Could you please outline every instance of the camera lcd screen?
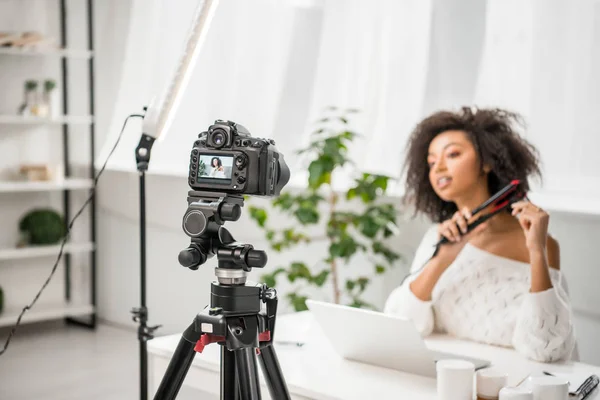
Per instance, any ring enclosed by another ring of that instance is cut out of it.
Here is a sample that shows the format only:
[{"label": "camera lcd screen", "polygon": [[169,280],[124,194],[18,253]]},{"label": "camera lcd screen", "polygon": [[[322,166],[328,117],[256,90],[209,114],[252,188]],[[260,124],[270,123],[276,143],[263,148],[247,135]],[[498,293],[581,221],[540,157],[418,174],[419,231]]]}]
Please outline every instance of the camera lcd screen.
[{"label": "camera lcd screen", "polygon": [[198,173],[198,178],[203,179],[209,179],[223,182],[224,183],[231,183],[233,156],[221,155],[201,155],[199,156]]}]

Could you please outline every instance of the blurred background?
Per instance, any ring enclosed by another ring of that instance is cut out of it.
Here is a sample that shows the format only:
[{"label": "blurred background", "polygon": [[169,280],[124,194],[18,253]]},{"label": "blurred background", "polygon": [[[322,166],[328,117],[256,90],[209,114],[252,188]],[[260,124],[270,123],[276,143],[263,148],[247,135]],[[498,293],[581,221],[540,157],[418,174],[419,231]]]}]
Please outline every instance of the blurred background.
[{"label": "blurred background", "polygon": [[[160,335],[180,332],[207,302],[214,271],[210,262],[194,272],[179,266],[176,255],[190,243],[180,226],[187,204],[189,153],[196,137],[218,118],[242,123],[254,136],[274,139],[290,167],[293,177],[284,190],[288,205],[263,198],[248,198],[240,221],[226,225],[237,240],[269,251],[269,265],[251,275],[254,280],[271,279],[281,296],[281,314],[300,309],[306,296],[333,301],[336,297],[331,266],[336,267],[340,302],[381,308],[390,291],[398,286],[410,267],[414,252],[429,223],[403,204],[402,166],[407,138],[417,122],[434,111],[464,106],[505,108],[520,113],[528,124],[521,133],[540,150],[544,181],[535,182],[530,198],[551,213],[550,231],[561,245],[561,268],[568,280],[582,362],[600,365],[600,351],[594,342],[600,333],[599,292],[600,271],[596,243],[600,228],[600,1],[590,0],[221,0],[195,69],[168,136],[154,146],[147,187],[148,245],[148,303],[151,323],[161,324]],[[1,326],[8,327],[45,280],[59,249],[48,235],[34,243],[23,219],[33,211],[43,209],[42,219],[71,217],[87,197],[91,166],[100,167],[107,158],[127,115],[137,113],[164,89],[179,58],[197,4],[196,0],[0,0],[0,221],[0,248]],[[130,310],[139,300],[138,178],[133,150],[139,141],[141,122],[130,122],[99,183],[94,211],[85,211],[72,232],[67,257],[33,311],[28,329],[35,333],[37,323],[75,315],[125,330],[136,341]],[[353,212],[355,230],[327,235],[333,211]],[[339,138],[314,152],[296,153],[318,140],[320,128]],[[323,160],[338,155],[346,162],[329,172]],[[317,192],[323,196],[322,202],[309,197]],[[375,207],[382,215],[368,214]]]}]

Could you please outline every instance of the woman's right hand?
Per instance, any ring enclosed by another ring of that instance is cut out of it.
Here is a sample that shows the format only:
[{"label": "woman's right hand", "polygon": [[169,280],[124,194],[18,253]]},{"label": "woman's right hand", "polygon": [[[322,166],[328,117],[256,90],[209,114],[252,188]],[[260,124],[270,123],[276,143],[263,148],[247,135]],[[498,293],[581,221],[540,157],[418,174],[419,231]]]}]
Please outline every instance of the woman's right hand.
[{"label": "woman's right hand", "polygon": [[487,227],[487,223],[482,223],[473,230],[467,233],[467,228],[468,224],[476,221],[471,214],[469,209],[466,207],[454,213],[453,217],[439,224],[438,228],[439,238],[446,237],[450,242],[440,245],[436,255],[432,259],[439,268],[445,269],[452,263],[468,241],[472,238],[477,235]]}]

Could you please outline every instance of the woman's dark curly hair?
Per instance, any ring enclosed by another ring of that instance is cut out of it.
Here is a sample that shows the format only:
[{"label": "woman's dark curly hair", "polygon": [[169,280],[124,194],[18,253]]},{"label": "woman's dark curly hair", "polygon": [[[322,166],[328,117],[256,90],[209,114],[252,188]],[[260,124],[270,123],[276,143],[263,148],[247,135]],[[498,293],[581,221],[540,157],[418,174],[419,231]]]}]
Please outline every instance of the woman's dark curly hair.
[{"label": "woman's dark curly hair", "polygon": [[222,166],[222,162],[219,157],[213,157],[211,160],[211,167],[214,167],[214,161],[217,160],[217,167],[221,167]]},{"label": "woman's dark curly hair", "polygon": [[521,116],[515,113],[500,109],[483,109],[473,110],[469,107],[463,107],[459,112],[442,111],[437,112],[420,122],[413,131],[409,139],[404,167],[407,171],[406,190],[406,199],[416,207],[416,212],[422,212],[429,216],[434,222],[439,223],[451,217],[457,210],[456,204],[444,201],[434,192],[429,180],[429,167],[427,161],[430,142],[440,133],[450,130],[458,130],[466,132],[478,155],[481,170],[485,164],[492,168],[488,175],[488,187],[490,194],[495,193],[516,178],[521,181],[523,190],[529,190],[528,177],[533,174],[541,178],[538,153],[534,146],[521,137],[512,124],[524,126]]}]

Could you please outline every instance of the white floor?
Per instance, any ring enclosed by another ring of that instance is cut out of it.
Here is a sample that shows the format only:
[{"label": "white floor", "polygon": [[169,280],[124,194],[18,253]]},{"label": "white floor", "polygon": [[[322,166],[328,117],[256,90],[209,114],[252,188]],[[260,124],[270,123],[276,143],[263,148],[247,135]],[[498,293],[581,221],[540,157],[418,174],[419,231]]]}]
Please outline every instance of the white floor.
[{"label": "white floor", "polygon": [[[138,344],[136,332],[101,325],[94,331],[61,323],[47,323],[22,326],[13,338],[7,352],[0,357],[0,399],[5,400],[101,400],[139,399],[139,371]],[[3,328],[0,332],[0,347],[4,345],[9,330]],[[177,399],[189,399],[194,397],[182,391]]]},{"label": "white floor", "polygon": [[[0,357],[0,399],[13,400],[46,399],[50,400],[91,399],[134,399],[139,396],[137,387],[138,371],[138,349],[136,333],[101,325],[95,331],[84,328],[56,323],[24,326],[18,330],[5,354]],[[0,341],[3,346],[9,332],[4,328],[1,332]]]}]

